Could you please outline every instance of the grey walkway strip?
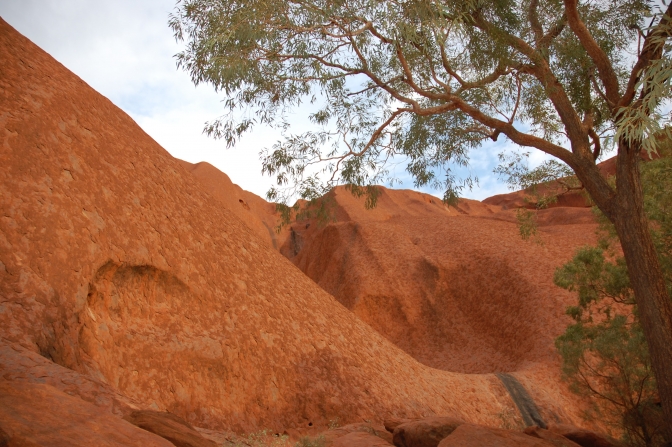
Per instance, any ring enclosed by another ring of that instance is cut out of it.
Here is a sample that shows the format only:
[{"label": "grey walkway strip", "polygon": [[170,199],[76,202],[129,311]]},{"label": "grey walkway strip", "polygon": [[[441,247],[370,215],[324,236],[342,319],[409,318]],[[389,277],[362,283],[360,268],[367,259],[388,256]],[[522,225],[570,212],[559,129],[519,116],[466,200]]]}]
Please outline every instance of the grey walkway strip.
[{"label": "grey walkway strip", "polygon": [[547,428],[546,424],[539,413],[538,408],[531,397],[519,381],[511,375],[506,373],[497,373],[496,375],[503,384],[509,393],[512,399],[518,408],[521,415],[526,426],[531,426],[536,425],[542,428]]}]

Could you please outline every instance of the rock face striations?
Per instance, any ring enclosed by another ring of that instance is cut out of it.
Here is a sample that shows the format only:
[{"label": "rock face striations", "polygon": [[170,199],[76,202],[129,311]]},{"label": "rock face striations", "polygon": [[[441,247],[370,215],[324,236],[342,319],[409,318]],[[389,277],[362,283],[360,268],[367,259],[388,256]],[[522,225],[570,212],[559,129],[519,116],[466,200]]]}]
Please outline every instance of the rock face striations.
[{"label": "rock face striations", "polygon": [[[499,425],[502,412],[512,407],[512,401],[495,375],[468,375],[438,370],[421,364],[378,333],[313,282],[204,189],[198,181],[114,105],[9,26],[0,21],[0,273],[0,343],[38,353],[56,363],[97,380],[137,403],[136,408],[171,412],[197,427],[248,430],[324,424],[337,417],[344,422],[393,416],[406,417],[451,414],[471,422]],[[561,407],[563,398],[551,389],[550,397]],[[561,418],[571,421],[577,417],[570,408]],[[13,381],[11,367],[1,380]],[[1,403],[11,412],[11,400]],[[427,275],[435,271],[428,260]]]}]

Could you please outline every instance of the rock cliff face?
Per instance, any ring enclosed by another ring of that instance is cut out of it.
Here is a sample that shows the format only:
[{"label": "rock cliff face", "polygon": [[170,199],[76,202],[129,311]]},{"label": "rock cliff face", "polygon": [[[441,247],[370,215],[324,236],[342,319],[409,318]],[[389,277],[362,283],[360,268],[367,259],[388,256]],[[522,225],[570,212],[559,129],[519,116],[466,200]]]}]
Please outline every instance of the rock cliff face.
[{"label": "rock cliff face", "polygon": [[577,402],[558,404],[565,399],[575,400],[559,379],[559,358],[554,347],[554,338],[563,332],[569,321],[563,310],[576,299],[551,283],[555,268],[570,258],[577,247],[594,242],[596,225],[589,209],[584,207],[558,207],[541,211],[538,216],[541,244],[521,241],[514,209],[462,199],[457,208],[446,207],[435,197],[411,191],[381,189],[377,207],[366,211],[362,202],[340,187],[331,192],[332,211],[337,221],[321,227],[317,222],[306,221],[294,223],[290,230],[301,246],[292,247],[291,237],[281,249],[299,268],[360,318],[421,363],[440,370],[469,374],[508,372],[520,381],[539,405],[542,418],[550,422],[567,417],[576,409]]},{"label": "rock cliff face", "polygon": [[[595,221],[582,195],[572,194],[537,215],[542,245],[521,241],[514,209],[525,205],[524,192],[496,196],[483,202],[460,200],[458,207],[449,207],[433,196],[412,191],[380,188],[381,195],[375,210],[365,210],[363,202],[339,186],[329,195],[330,211],[335,221],[324,225],[314,219],[303,220],[283,229],[279,237],[273,231],[274,244],[308,276],[368,324],[420,362],[438,369],[464,373],[484,373],[522,370],[539,363],[558,366],[552,342],[569,323],[563,311],[575,298],[552,284],[553,270],[572,256],[576,247],[595,242]],[[208,191],[228,208],[233,210],[253,227],[263,218],[266,228],[276,228],[278,218],[270,204],[232,184],[227,176],[206,163],[191,171]],[[237,196],[254,204],[254,208],[238,206]]]},{"label": "rock cliff face", "polygon": [[[496,426],[502,423],[501,415],[514,406],[499,380],[493,374],[473,375],[435,369],[416,361],[351,312],[270,247],[260,228],[251,229],[203,188],[199,182],[114,105],[5,23],[0,21],[0,211],[0,344],[21,347],[110,387],[143,409],[168,410],[196,426],[240,430],[324,425],[337,417],[343,422],[391,416],[454,415],[468,421]],[[564,421],[578,422],[577,411],[557,388],[549,387],[541,406]],[[436,259],[416,255],[412,267],[433,278],[437,288],[451,287]],[[504,353],[505,360],[518,367],[515,346]],[[11,367],[1,379],[12,383]],[[0,403],[14,412],[12,399]]]},{"label": "rock cliff face", "polygon": [[463,199],[457,208],[447,207],[434,197],[416,192],[382,189],[377,207],[370,211],[364,209],[363,202],[340,187],[332,192],[336,222],[322,228],[315,222],[298,222],[291,229],[304,243],[295,257],[290,249],[285,251],[299,268],[368,324],[422,363],[438,369],[463,373],[509,372],[531,368],[540,363],[557,364],[552,342],[569,322],[563,311],[575,299],[552,283],[554,269],[572,256],[574,248],[594,241],[595,224],[589,210],[584,208],[556,208],[542,211],[539,218],[542,245],[521,240],[513,211]]}]

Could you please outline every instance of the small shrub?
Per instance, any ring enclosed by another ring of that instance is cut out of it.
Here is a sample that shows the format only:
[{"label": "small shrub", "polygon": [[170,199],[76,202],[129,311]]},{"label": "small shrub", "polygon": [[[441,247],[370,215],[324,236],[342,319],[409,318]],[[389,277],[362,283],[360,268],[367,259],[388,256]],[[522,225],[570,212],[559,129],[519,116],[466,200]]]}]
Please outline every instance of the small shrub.
[{"label": "small shrub", "polygon": [[315,438],[305,437],[301,438],[295,445],[295,447],[326,447],[326,439],[323,434]]}]

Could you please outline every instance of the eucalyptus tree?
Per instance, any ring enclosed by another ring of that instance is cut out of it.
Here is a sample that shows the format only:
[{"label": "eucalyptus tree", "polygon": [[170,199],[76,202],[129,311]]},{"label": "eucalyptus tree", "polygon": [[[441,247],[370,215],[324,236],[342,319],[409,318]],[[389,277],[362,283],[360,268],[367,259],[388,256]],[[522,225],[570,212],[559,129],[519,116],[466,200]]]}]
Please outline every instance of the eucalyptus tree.
[{"label": "eucalyptus tree", "polygon": [[[257,124],[281,126],[287,138],[261,153],[264,173],[276,176],[280,187],[269,190],[269,199],[282,199],[288,185],[308,199],[341,182],[374,198],[372,185],[388,177],[389,162],[403,155],[417,186],[428,184],[445,188],[445,200],[454,200],[468,179],[456,179],[449,167],[469,164],[469,154],[488,140],[505,138],[522,147],[543,151],[569,166],[601,211],[614,225],[621,241],[666,416],[672,422],[672,307],[644,214],[638,164],[642,151],[655,152],[655,138],[647,138],[661,127],[660,111],[670,97],[670,54],[668,43],[672,30],[672,7],[643,0],[391,0],[180,0],[169,21],[177,40],[185,42],[185,49],[177,55],[178,65],[190,73],[194,83],[210,83],[225,96],[223,117],[205,125],[207,133],[232,145]],[[607,146],[617,150],[616,186],[608,181],[596,166],[596,160]],[[312,131],[293,136],[287,117],[311,103]]]}]

